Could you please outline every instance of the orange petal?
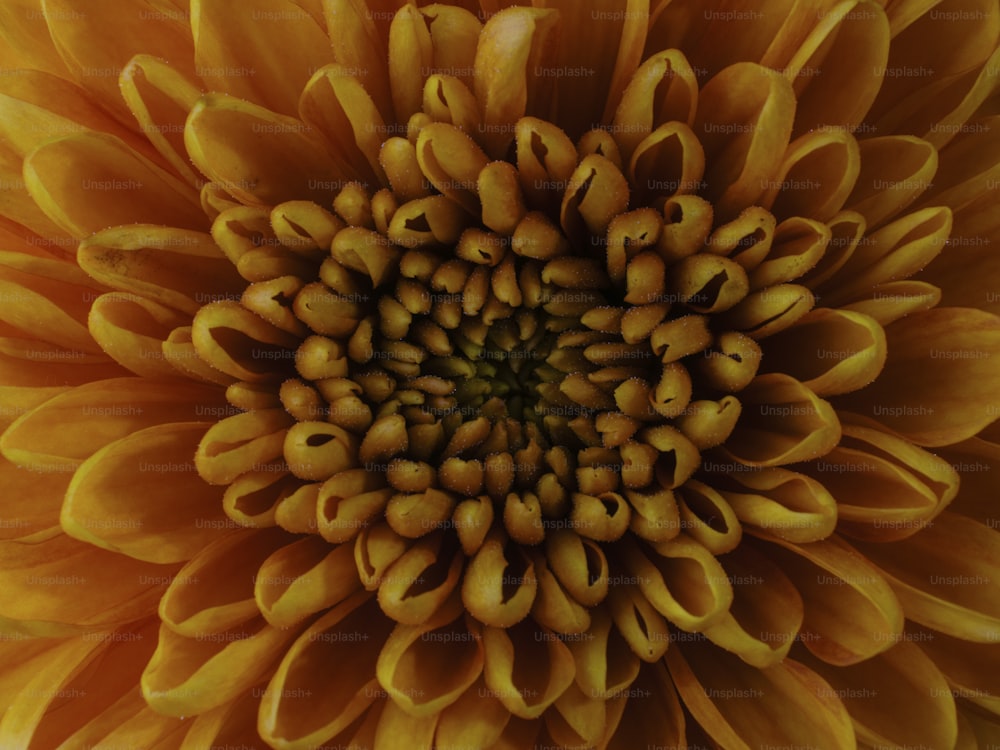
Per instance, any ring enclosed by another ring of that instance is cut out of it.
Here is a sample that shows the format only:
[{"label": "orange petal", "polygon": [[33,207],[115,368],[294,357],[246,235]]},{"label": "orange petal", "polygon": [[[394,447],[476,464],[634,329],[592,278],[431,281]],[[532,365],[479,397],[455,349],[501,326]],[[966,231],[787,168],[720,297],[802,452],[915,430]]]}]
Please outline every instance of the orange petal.
[{"label": "orange petal", "polygon": [[271,554],[261,565],[255,577],[255,598],[263,616],[275,627],[287,628],[312,614],[336,605],[361,586],[354,560],[353,545],[338,545],[332,549],[321,537],[309,536],[285,546]]},{"label": "orange petal", "polygon": [[91,306],[88,324],[92,337],[110,357],[133,373],[147,378],[172,379],[183,373],[163,354],[163,344],[169,337],[173,329],[186,322],[186,318],[167,307],[140,296],[126,293],[107,293],[97,298]]},{"label": "orange petal", "polygon": [[[848,311],[820,308],[807,313],[792,326],[770,337],[762,344],[764,351],[761,364],[763,372],[783,372],[795,377],[816,394],[826,396],[855,391],[871,383],[879,374],[886,360],[886,348],[885,335],[880,325],[868,316]],[[816,346],[812,356],[806,356],[810,346]]]},{"label": "orange petal", "polygon": [[935,148],[926,141],[911,136],[893,135],[862,140],[859,145],[861,169],[854,188],[846,203],[849,208],[863,215],[870,226],[875,228],[892,218],[932,185],[931,181],[938,169],[938,154]]},{"label": "orange petal", "polygon": [[636,748],[652,748],[661,743],[665,747],[685,747],[685,719],[677,692],[663,663],[656,663],[644,667],[637,678],[623,696],[626,701],[623,713],[616,727],[610,725],[604,739],[608,743],[605,750],[632,750]]},{"label": "orange petal", "polygon": [[202,93],[198,83],[168,63],[149,54],[136,54],[124,67],[120,76],[121,94],[140,127],[143,134],[166,161],[192,186],[199,187],[202,180],[192,168],[188,160],[183,141],[184,125],[188,113]]},{"label": "orange petal", "polygon": [[232,700],[258,683],[287,645],[297,634],[297,630],[283,630],[275,628],[258,619],[236,629],[192,639],[178,634],[161,625],[158,646],[142,675],[141,684],[144,698],[157,713],[180,717],[202,713]]},{"label": "orange petal", "polygon": [[171,581],[159,604],[159,617],[164,625],[179,634],[192,638],[227,631],[251,620],[260,613],[254,598],[255,574],[263,560],[277,548],[292,541],[293,537],[274,529],[233,531],[234,523],[225,521],[214,525],[216,539],[210,542],[183,567]]},{"label": "orange petal", "polygon": [[806,543],[824,539],[834,531],[837,519],[837,502],[822,484],[802,474],[775,467],[749,471],[739,464],[734,464],[727,473],[733,485],[718,489],[741,522],[791,542]]},{"label": "orange petal", "polygon": [[522,718],[537,718],[562,695],[573,681],[575,670],[574,660],[567,646],[554,634],[527,621],[507,629],[486,627],[483,632],[483,644],[485,656],[484,676],[491,696],[496,698],[515,716]]},{"label": "orange petal", "polygon": [[[708,166],[705,178],[717,211],[723,218],[734,218],[740,211],[756,202],[779,168],[774,155],[784,153],[789,141],[795,109],[795,97],[791,85],[779,73],[752,63],[738,63],[723,70],[705,84],[700,93],[694,130],[702,139]],[[741,91],[740,96],[734,96],[733,91]]]},{"label": "orange petal", "polygon": [[874,72],[885,67],[890,51],[890,36],[889,21],[881,7],[863,2],[839,3],[826,12],[818,12],[819,22],[784,68],[785,75],[794,82],[798,101],[795,124],[796,135],[822,127],[852,130],[861,123],[879,92],[883,77]]},{"label": "orange petal", "polygon": [[838,530],[848,536],[869,541],[893,541],[911,536],[933,523],[932,519],[945,509],[955,496],[959,486],[959,475],[951,466],[937,456],[881,431],[854,424],[847,417],[841,443],[821,460],[801,465],[801,471],[817,480],[838,500]]},{"label": "orange petal", "polygon": [[791,647],[803,621],[803,601],[793,583],[774,562],[750,546],[744,544],[723,558],[734,593],[733,602],[724,620],[703,631],[707,638],[718,646],[738,656],[746,663],[761,668],[767,668],[783,660]]},{"label": "orange petal", "polygon": [[486,23],[480,36],[475,61],[475,94],[483,109],[483,139],[488,145],[487,151],[496,158],[502,156],[514,135],[514,124],[525,115],[545,116],[553,81],[551,77],[539,78],[532,69],[545,65],[554,55],[549,41],[558,23],[558,14],[551,10],[522,8],[507,8],[494,16]]},{"label": "orange petal", "polygon": [[102,283],[124,292],[130,292],[192,314],[215,296],[234,295],[243,290],[245,283],[235,272],[230,262],[219,250],[208,234],[149,225],[131,225],[98,232],[81,243],[78,253],[78,263],[91,276]]},{"label": "orange petal", "polygon": [[454,598],[424,623],[418,626],[396,625],[379,654],[376,672],[379,682],[394,703],[411,716],[423,718],[435,716],[460,698],[479,678],[483,670],[484,651],[478,624],[468,618],[462,619],[462,608],[458,599]]},{"label": "orange petal", "polygon": [[44,0],[45,17],[55,45],[71,73],[105,108],[129,122],[129,114],[122,101],[118,83],[120,71],[134,54],[142,52],[185,66],[187,74],[194,73],[190,68],[193,50],[190,30],[185,16],[179,13],[161,13],[150,16],[150,6],[143,2],[122,6],[112,0],[96,0],[83,13],[69,0]]}]

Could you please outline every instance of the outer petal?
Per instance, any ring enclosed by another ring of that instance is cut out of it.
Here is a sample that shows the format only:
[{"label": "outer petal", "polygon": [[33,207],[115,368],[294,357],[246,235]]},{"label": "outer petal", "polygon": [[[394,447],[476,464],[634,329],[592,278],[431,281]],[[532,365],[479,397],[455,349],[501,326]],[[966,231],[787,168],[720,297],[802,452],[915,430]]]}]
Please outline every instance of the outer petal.
[{"label": "outer petal", "polygon": [[920,445],[939,446],[958,442],[974,435],[1000,414],[1000,317],[976,310],[961,308],[940,308],[914,314],[893,323],[887,330],[888,359],[880,377],[871,386],[844,397],[837,405],[875,419],[890,430]]},{"label": "outer petal", "polygon": [[113,0],[94,0],[83,10],[71,0],[44,0],[43,5],[50,32],[55,45],[71,73],[107,109],[118,114],[126,123],[132,120],[121,98],[118,82],[119,73],[131,57],[140,52],[151,54],[187,67],[187,74],[194,73],[190,68],[193,52],[190,29],[185,15],[179,12],[163,13],[155,3],[144,0],[122,4]]},{"label": "outer petal", "polygon": [[829,682],[833,694],[840,698],[850,713],[859,739],[868,744],[908,747],[922,743],[929,747],[953,747],[957,737],[957,724],[954,699],[945,678],[932,661],[913,642],[901,642],[889,650],[856,665],[834,667],[806,654],[802,654],[803,662]]},{"label": "outer petal", "polygon": [[[935,519],[933,525],[910,538],[887,545],[868,542],[854,542],[854,546],[885,572],[909,619],[953,636],[981,643],[996,642],[1000,627],[1000,532],[957,514],[944,512]],[[961,548],[962,554],[954,554]]]},{"label": "outer petal", "polygon": [[191,188],[137,153],[116,138],[101,134],[82,134],[51,141],[32,152],[25,160],[25,183],[30,194],[51,219],[70,234],[81,239],[96,231],[113,226],[134,223],[155,223],[187,229],[207,229],[207,221]]},{"label": "outer petal", "polygon": [[312,16],[290,0],[246,0],[236,13],[225,0],[191,0],[191,26],[194,37],[196,72],[211,90],[224,92],[258,104],[285,115],[296,115],[299,93],[313,72],[335,60],[327,36]]},{"label": "outer petal", "polygon": [[83,541],[148,562],[171,563],[189,559],[218,533],[216,529],[222,518],[222,491],[205,483],[198,475],[191,458],[207,426],[204,422],[167,424],[139,431],[106,446],[94,454],[77,470],[68,489],[62,509],[61,522],[67,533]]},{"label": "outer petal", "polygon": [[669,648],[666,659],[671,675],[685,705],[714,740],[733,750],[746,750],[772,743],[778,746],[810,746],[833,750],[852,750],[856,747],[854,732],[846,709],[827,682],[807,667],[789,659],[766,669],[746,665],[735,657],[706,643],[691,641],[678,648]]},{"label": "outer petal", "polygon": [[185,145],[192,160],[204,174],[248,205],[271,207],[284,201],[309,198],[324,204],[330,201],[343,181],[323,148],[307,126],[299,121],[226,94],[207,94],[190,111],[185,128]]}]

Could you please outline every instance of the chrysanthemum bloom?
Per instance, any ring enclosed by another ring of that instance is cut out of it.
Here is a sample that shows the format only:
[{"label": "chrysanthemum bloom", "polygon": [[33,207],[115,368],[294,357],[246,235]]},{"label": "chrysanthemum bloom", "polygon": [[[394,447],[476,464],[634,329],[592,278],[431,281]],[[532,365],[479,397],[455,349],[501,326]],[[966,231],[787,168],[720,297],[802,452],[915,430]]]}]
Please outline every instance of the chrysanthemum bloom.
[{"label": "chrysanthemum bloom", "polygon": [[1000,268],[998,44],[997,1],[742,3],[540,0],[531,8],[497,0],[427,5],[355,0],[8,0],[0,9],[0,55],[2,512],[0,554],[0,748],[340,748],[390,750],[776,748],[995,748],[1000,740],[1000,429]]}]

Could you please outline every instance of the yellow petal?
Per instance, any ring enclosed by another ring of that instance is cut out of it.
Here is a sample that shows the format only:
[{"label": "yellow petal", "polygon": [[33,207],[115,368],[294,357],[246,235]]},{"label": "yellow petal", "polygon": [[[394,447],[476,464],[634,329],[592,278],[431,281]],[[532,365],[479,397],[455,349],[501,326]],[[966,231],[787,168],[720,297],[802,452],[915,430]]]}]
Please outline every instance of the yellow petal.
[{"label": "yellow petal", "polygon": [[923,446],[948,445],[972,436],[995,419],[998,412],[996,376],[998,359],[995,350],[1000,344],[1000,319],[988,313],[965,308],[940,308],[910,315],[890,325],[886,331],[889,356],[879,379],[871,386],[844,397],[838,406],[874,419],[891,431]]},{"label": "yellow petal", "polygon": [[206,429],[205,423],[164,424],[142,430],[107,445],[88,458],[74,475],[62,507],[61,524],[68,534],[83,541],[148,562],[171,563],[187,560],[215,536],[215,525],[222,520],[220,491],[208,485],[197,475],[190,457]]},{"label": "yellow petal", "polygon": [[841,427],[834,410],[829,403],[819,398],[808,388],[790,376],[776,373],[758,376],[739,396],[743,407],[740,420],[724,448],[727,453],[742,463],[752,466],[779,466],[817,458],[826,454],[836,446],[840,439]]},{"label": "yellow petal", "polygon": [[766,551],[792,581],[802,597],[805,607],[805,618],[799,638],[810,651],[828,663],[840,666],[858,663],[889,648],[901,638],[904,620],[901,605],[880,570],[835,535],[825,540],[801,545],[773,539],[784,551],[776,547],[768,547]]},{"label": "yellow petal", "polygon": [[515,716],[522,718],[537,718],[562,695],[573,681],[575,670],[573,657],[567,646],[554,634],[528,621],[507,629],[487,627],[483,631],[483,644],[485,660],[484,675],[491,696],[496,698]]},{"label": "yellow petal", "polygon": [[[289,750],[317,746],[347,728],[372,704],[384,694],[374,676],[378,654],[394,623],[380,612],[372,595],[361,593],[352,596],[326,614],[300,635],[287,651],[266,690],[261,705],[258,727],[262,738],[272,746]],[[330,665],[337,665],[338,679],[330,680]],[[315,705],[325,706],[322,712],[315,711]],[[311,699],[302,700],[304,694]]]},{"label": "yellow petal", "polygon": [[718,646],[738,656],[746,663],[763,669],[778,663],[786,657],[803,623],[803,601],[793,583],[774,562],[749,545],[742,545],[724,558],[734,593],[733,603],[726,617],[721,622],[704,630],[707,638]]},{"label": "yellow petal", "polygon": [[232,531],[237,525],[225,520],[212,526],[217,538],[207,544],[173,577],[159,604],[159,618],[164,625],[180,635],[192,638],[228,631],[255,618],[260,613],[254,598],[255,573],[264,559],[279,547],[292,541],[292,537],[276,529]]},{"label": "yellow petal", "polygon": [[669,674],[662,663],[645,666],[630,688],[623,694],[626,701],[623,713],[617,726],[605,736],[606,750],[629,750],[662,744],[666,747],[685,747],[685,720],[680,701]]},{"label": "yellow petal", "polygon": [[480,36],[475,61],[474,92],[483,109],[483,129],[482,139],[487,145],[487,151],[495,158],[502,157],[514,135],[514,124],[526,114],[539,114],[544,117],[545,107],[553,82],[552,77],[539,77],[534,74],[534,68],[542,66],[554,57],[549,40],[557,25],[558,14],[550,10],[521,8],[507,8],[494,16],[486,23]]},{"label": "yellow petal", "polygon": [[210,179],[220,184],[240,201],[248,205],[270,207],[287,200],[310,199],[327,204],[344,180],[308,125],[298,120],[226,94],[206,94],[191,108],[185,127],[184,142],[192,161]]},{"label": "yellow petal", "polygon": [[424,84],[433,62],[433,47],[427,22],[416,6],[404,5],[392,18],[388,39],[388,59],[390,90],[392,95],[396,120],[405,123],[413,115],[421,111]]},{"label": "yellow petal", "polygon": [[[701,137],[709,167],[705,176],[708,187],[707,193],[714,200],[717,212],[725,218],[732,218],[745,208],[755,203],[777,171],[776,154],[784,153],[791,135],[796,100],[790,83],[777,72],[752,63],[738,63],[718,73],[701,89],[694,130]],[[739,98],[733,95],[733,91],[741,91]]]},{"label": "yellow petal", "polygon": [[361,83],[360,77],[349,68],[339,65],[329,65],[318,70],[304,87],[299,103],[299,117],[325,137],[332,154],[348,167],[347,173],[354,179],[368,181],[376,179],[386,185],[385,173],[379,161],[380,148],[388,130],[372,98]]},{"label": "yellow petal", "polygon": [[923,743],[931,747],[954,747],[957,735],[955,704],[948,682],[932,661],[921,650],[920,633],[906,633],[917,642],[904,641],[884,652],[856,665],[834,667],[806,654],[802,655],[803,662],[829,682],[833,694],[840,698],[850,714],[859,740],[872,745],[905,746]]},{"label": "yellow petal", "polygon": [[697,105],[698,87],[694,72],[681,50],[667,50],[651,56],[636,70],[624,91],[612,123],[612,130],[626,158],[630,158],[637,145],[654,130],[668,122],[675,121],[689,125],[693,122]]},{"label": "yellow petal", "polygon": [[510,718],[510,713],[495,697],[491,696],[484,680],[481,676],[474,685],[466,690],[456,701],[442,711],[436,732],[435,739],[439,747],[475,747],[490,748],[499,739]]},{"label": "yellow petal", "polygon": [[908,278],[924,267],[943,251],[952,226],[952,215],[950,209],[942,206],[924,209],[911,213],[868,236],[865,243],[859,246],[831,282],[823,288],[825,305],[838,306],[843,303],[873,297],[876,287],[881,284]]},{"label": "yellow petal", "polygon": [[0,13],[0,39],[4,40],[0,47],[3,51],[0,60],[5,67],[11,68],[16,66],[46,71],[53,74],[70,77],[53,44],[45,19],[40,0],[16,0],[4,6]]},{"label": "yellow petal", "polygon": [[191,28],[194,39],[194,57],[197,73],[209,90],[225,92],[286,115],[296,115],[298,94],[315,70],[334,61],[328,38],[321,27],[311,15],[289,0],[253,0],[244,5],[239,14],[233,14],[223,1],[216,0],[192,0],[191,5]]},{"label": "yellow petal", "polygon": [[420,626],[396,625],[379,654],[376,672],[379,682],[394,703],[411,716],[424,718],[434,716],[458,700],[479,678],[483,670],[484,651],[479,628],[471,619],[462,617],[460,603],[456,597]]},{"label": "yellow petal", "polygon": [[232,268],[232,264],[221,253],[208,234],[167,228],[151,225],[132,225],[99,232],[82,242],[78,252],[78,263],[87,273],[102,283],[125,292],[130,292],[192,314],[215,296],[236,295],[245,285]]},{"label": "yellow petal", "polygon": [[71,470],[100,448],[146,427],[177,421],[200,421],[199,410],[210,407],[218,408],[223,402],[221,391],[203,385],[180,381],[161,381],[133,378],[121,378],[87,384],[52,399],[34,411],[23,416],[8,429],[0,441],[4,454],[9,460],[34,466],[41,470]]},{"label": "yellow petal", "polygon": [[271,664],[297,634],[297,630],[283,630],[275,628],[258,619],[232,630],[192,639],[177,634],[165,626],[161,626],[158,647],[143,672],[141,683],[144,698],[158,713],[181,717],[204,712],[232,700],[249,689],[265,675]]},{"label": "yellow petal", "polygon": [[553,67],[547,70],[534,70],[534,76],[557,76],[556,107],[574,138],[600,122],[608,121],[618,105],[623,91],[642,60],[648,24],[649,0],[599,0],[588,6],[589,14],[579,13],[579,7],[571,0],[547,0],[540,5],[559,12],[559,40]]},{"label": "yellow petal", "polygon": [[821,308],[807,313],[792,326],[768,338],[763,344],[762,371],[767,372],[782,372],[796,378],[817,395],[828,396],[855,391],[869,384],[876,379],[884,366],[887,354],[885,334],[881,326],[869,316],[854,312]]},{"label": "yellow petal", "polygon": [[785,75],[794,82],[798,101],[794,131],[800,134],[823,126],[850,131],[861,123],[880,91],[881,77],[873,72],[885,68],[890,52],[890,29],[886,14],[878,4],[863,2],[841,2],[824,13],[818,13],[819,22],[784,68]]},{"label": "yellow petal", "polygon": [[183,142],[184,124],[188,113],[202,93],[197,83],[180,71],[152,55],[140,54],[132,58],[123,69],[120,76],[120,84],[122,96],[140,126],[141,131],[164,159],[192,186],[200,187],[201,180],[189,164]]},{"label": "yellow petal", "polygon": [[181,373],[163,353],[163,345],[175,328],[185,322],[185,318],[167,307],[140,296],[126,293],[110,293],[99,296],[91,307],[88,324],[92,337],[111,358],[135,374],[151,378],[175,378]]},{"label": "yellow petal", "polygon": [[807,667],[790,659],[765,669],[749,666],[714,646],[696,642],[686,642],[683,648],[669,649],[666,659],[671,675],[684,703],[695,719],[715,741],[728,748],[743,750],[769,744],[852,750],[856,747],[853,728],[847,711],[828,683]]},{"label": "yellow petal", "polygon": [[631,544],[621,549],[625,566],[643,593],[657,611],[680,628],[690,631],[700,631],[723,620],[733,601],[733,590],[724,570],[716,558],[702,546],[685,535],[681,535],[669,541],[651,544],[649,554]]},{"label": "yellow petal", "polygon": [[[85,360],[88,355],[99,354],[99,349],[86,331],[85,321],[90,304],[98,295],[93,289],[73,283],[59,277],[63,263],[54,260],[40,259],[26,267],[18,262],[22,256],[16,253],[3,253],[0,257],[0,290],[6,303],[0,309],[0,321],[16,329],[19,338],[34,338],[68,351],[63,357]],[[60,358],[53,354],[52,359]]]},{"label": "yellow petal", "polygon": [[12,624],[20,632],[49,637],[120,626],[152,613],[176,566],[157,565],[134,560],[96,548],[61,534],[36,543],[0,542],[0,584],[7,593],[0,607],[0,621],[8,630]]},{"label": "yellow petal", "polygon": [[807,217],[820,221],[828,221],[842,208],[855,187],[862,165],[858,142],[849,132],[838,130],[824,130],[805,134],[790,144],[778,174],[759,203],[780,218],[794,216]]},{"label": "yellow petal", "polygon": [[205,434],[195,455],[195,464],[201,476],[210,484],[228,484],[242,474],[254,470],[281,457],[287,431],[293,420],[282,408],[248,412],[225,418],[213,424]]},{"label": "yellow petal", "polygon": [[861,168],[854,188],[846,203],[849,208],[863,215],[870,226],[877,227],[894,216],[929,188],[938,167],[938,152],[928,141],[910,136],[892,135],[861,140],[859,147]]},{"label": "yellow petal", "polygon": [[287,628],[312,614],[336,605],[361,586],[355,565],[352,545],[340,545],[331,549],[320,537],[310,536],[275,551],[261,565],[255,577],[255,598],[263,616],[275,627]]},{"label": "yellow petal", "polygon": [[727,474],[733,485],[718,489],[741,522],[787,541],[805,543],[821,540],[829,536],[835,529],[838,511],[837,502],[822,484],[808,476],[776,467],[750,470],[740,464],[718,467],[728,469]]},{"label": "yellow petal", "polygon": [[[908,618],[952,636],[980,643],[995,642],[1000,628],[1000,610],[995,589],[1000,578],[997,542],[1000,532],[957,514],[944,512],[935,519],[932,525],[907,539],[888,545],[857,541],[853,544],[884,572],[902,604]],[[951,553],[959,547],[966,553],[960,556]]]},{"label": "yellow petal", "polygon": [[185,229],[202,230],[206,229],[206,220],[193,189],[146,159],[113,136],[95,133],[66,136],[39,146],[25,158],[24,174],[28,192],[52,220],[71,235],[81,238],[108,227],[133,223],[156,223]]}]

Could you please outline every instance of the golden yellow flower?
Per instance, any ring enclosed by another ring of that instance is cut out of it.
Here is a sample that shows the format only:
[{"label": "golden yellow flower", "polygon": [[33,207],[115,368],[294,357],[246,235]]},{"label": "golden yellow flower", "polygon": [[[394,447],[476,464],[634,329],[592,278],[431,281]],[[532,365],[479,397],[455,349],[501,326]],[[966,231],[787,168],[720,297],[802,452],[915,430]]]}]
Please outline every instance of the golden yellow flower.
[{"label": "golden yellow flower", "polygon": [[1000,8],[997,1],[736,3],[695,0],[469,0],[423,5],[396,0],[8,0],[0,9],[0,487],[0,749],[29,749],[674,750],[958,749],[1000,748],[1000,316],[1000,211]]}]

